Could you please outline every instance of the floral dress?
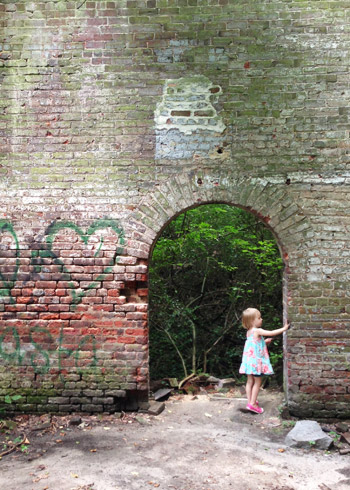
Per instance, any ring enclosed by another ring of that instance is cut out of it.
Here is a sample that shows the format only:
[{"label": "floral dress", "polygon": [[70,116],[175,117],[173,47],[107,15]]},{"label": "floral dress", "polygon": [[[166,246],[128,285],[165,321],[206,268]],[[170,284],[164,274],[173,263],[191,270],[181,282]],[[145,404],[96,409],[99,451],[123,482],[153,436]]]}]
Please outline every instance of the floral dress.
[{"label": "floral dress", "polygon": [[263,336],[259,336],[258,338],[254,338],[254,329],[252,329],[252,333],[247,337],[244,348],[243,354],[242,361],[239,371],[240,374],[251,374],[256,376],[263,375],[269,375],[274,374],[274,372],[270,362],[269,356],[265,341]]}]

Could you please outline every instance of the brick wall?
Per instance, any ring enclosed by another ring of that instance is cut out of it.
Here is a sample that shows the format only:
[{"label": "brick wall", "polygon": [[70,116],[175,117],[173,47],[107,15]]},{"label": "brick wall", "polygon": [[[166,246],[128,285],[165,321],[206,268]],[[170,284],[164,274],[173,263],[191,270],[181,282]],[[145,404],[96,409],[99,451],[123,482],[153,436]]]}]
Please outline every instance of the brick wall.
[{"label": "brick wall", "polygon": [[308,416],[350,416],[350,309],[348,301],[350,250],[347,230],[350,224],[347,199],[349,180],[349,3],[344,1],[152,0],[84,1],[27,1],[0,2],[1,155],[0,177],[0,403],[6,394],[22,394],[18,408],[24,411],[104,411],[141,406],[148,397],[147,265],[155,240],[166,223],[183,210],[203,203],[222,202],[243,207],[257,215],[273,230],[285,262],[284,301],[285,313],[294,324],[285,341],[286,396],[292,413]]}]

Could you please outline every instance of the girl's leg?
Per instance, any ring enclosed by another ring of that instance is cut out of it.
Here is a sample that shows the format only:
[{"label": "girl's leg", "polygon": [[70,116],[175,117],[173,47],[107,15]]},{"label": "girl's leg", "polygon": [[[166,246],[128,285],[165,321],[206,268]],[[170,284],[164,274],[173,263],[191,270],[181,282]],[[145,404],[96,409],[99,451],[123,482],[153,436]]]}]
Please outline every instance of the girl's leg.
[{"label": "girl's leg", "polygon": [[249,374],[247,376],[246,390],[247,398],[247,403],[250,404],[251,404],[252,390],[254,382],[254,376]]},{"label": "girl's leg", "polygon": [[257,399],[258,395],[262,382],[262,377],[260,376],[256,376],[258,377],[254,377],[254,382],[252,387],[251,394],[250,404],[254,406],[256,406]]}]

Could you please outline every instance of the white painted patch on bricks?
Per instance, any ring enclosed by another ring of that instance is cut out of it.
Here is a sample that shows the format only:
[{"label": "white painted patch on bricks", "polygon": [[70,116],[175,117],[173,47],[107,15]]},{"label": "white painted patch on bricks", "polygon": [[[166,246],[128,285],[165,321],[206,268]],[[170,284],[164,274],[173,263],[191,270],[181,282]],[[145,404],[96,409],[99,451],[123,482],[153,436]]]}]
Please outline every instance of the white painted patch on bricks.
[{"label": "white painted patch on bricks", "polygon": [[156,130],[167,130],[176,129],[185,135],[189,135],[199,130],[212,131],[218,133],[222,133],[226,127],[212,104],[222,92],[221,87],[212,83],[207,77],[200,75],[196,76],[177,79],[168,79],[165,83],[162,101],[158,104],[155,113]]}]

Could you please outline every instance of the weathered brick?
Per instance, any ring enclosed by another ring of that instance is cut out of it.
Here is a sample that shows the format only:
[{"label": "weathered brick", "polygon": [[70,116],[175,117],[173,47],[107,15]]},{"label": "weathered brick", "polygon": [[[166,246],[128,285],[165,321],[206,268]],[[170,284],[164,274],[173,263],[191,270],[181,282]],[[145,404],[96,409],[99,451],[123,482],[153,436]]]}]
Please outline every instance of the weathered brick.
[{"label": "weathered brick", "polygon": [[[4,136],[0,173],[6,183],[0,197],[2,214],[0,240],[1,278],[0,315],[1,327],[15,328],[18,336],[9,341],[24,357],[11,364],[0,348],[0,365],[10,372],[15,386],[30,386],[34,391],[21,406],[22,411],[94,411],[113,410],[112,397],[126,397],[126,391],[147,392],[147,327],[148,263],[153,245],[162,228],[177,214],[200,203],[225,202],[251,210],[272,228],[285,255],[285,309],[294,326],[289,333],[285,351],[287,394],[291,412],[306,416],[339,416],[347,412],[350,314],[347,292],[349,288],[348,190],[348,105],[346,97],[349,50],[343,4],[318,2],[316,15],[305,2],[275,4],[267,0],[249,3],[250,23],[241,2],[199,2],[195,0],[128,2],[86,2],[77,27],[76,11],[72,2],[60,2],[60,9],[37,6],[34,16],[22,16],[33,7],[22,0],[0,6],[5,41],[0,58],[3,69],[0,130]],[[56,386],[56,394],[43,403],[34,380],[34,372]],[[63,395],[69,382],[77,389],[89,390],[89,396]],[[42,42],[38,45],[34,34],[40,28]],[[139,378],[124,372],[137,369]],[[0,389],[8,382],[1,378]]]}]

